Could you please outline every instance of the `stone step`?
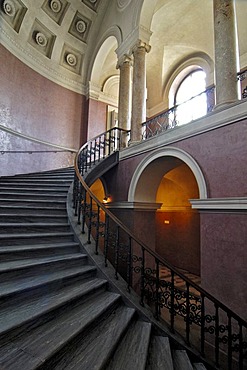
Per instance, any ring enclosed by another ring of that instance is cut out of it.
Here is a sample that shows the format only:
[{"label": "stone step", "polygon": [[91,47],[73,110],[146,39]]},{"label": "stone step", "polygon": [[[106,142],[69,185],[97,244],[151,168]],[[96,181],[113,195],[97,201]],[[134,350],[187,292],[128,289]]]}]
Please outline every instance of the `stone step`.
[{"label": "stone step", "polygon": [[68,218],[66,214],[67,213],[61,215],[44,213],[45,214],[33,213],[35,212],[29,214],[27,213],[16,213],[11,214],[6,212],[7,213],[1,213],[2,211],[0,207],[0,222],[10,223],[17,222],[21,224],[27,222],[33,223],[40,222],[44,222],[48,223],[51,222],[60,223],[64,223],[68,222]]},{"label": "stone step", "polygon": [[70,231],[70,227],[68,223],[42,222],[28,222],[26,223],[0,223],[0,235],[4,235],[12,233],[19,233],[17,234],[24,233],[39,233],[46,232],[44,233],[51,232],[63,232]]},{"label": "stone step", "polygon": [[0,246],[0,262],[7,261],[13,261],[23,259],[30,259],[43,257],[54,256],[59,256],[67,254],[77,253],[80,251],[80,247],[78,243],[74,242],[60,243],[54,243],[47,244],[36,244],[26,245],[24,244],[18,245]]},{"label": "stone step", "polygon": [[63,270],[49,269],[51,270],[46,269],[45,274],[36,274],[35,272],[21,275],[17,273],[18,278],[6,281],[0,281],[0,299],[2,300],[10,297],[16,295],[23,294],[23,292],[28,292],[32,291],[36,289],[41,289],[47,291],[49,288],[49,286],[54,286],[58,287],[65,286],[66,282],[75,281],[80,281],[95,277],[97,270],[95,266],[87,265],[83,265],[72,267],[68,264]]},{"label": "stone step", "polygon": [[44,179],[41,177],[36,179],[32,177],[33,178],[19,178],[21,179],[15,178],[0,178],[0,183],[2,184],[6,184],[8,187],[8,184],[12,184],[16,186],[16,184],[23,184],[26,186],[41,186],[39,185],[46,186],[44,185],[53,186],[70,186],[72,182],[72,180],[66,179],[62,179],[58,178],[58,179],[53,178],[49,179],[50,178],[44,178]]},{"label": "stone step", "polygon": [[22,233],[0,234],[0,245],[3,246],[15,245],[26,244],[30,245],[31,244],[43,244],[54,242],[52,241],[61,242],[74,241],[74,234],[71,232],[45,232],[41,233]]},{"label": "stone step", "polygon": [[206,368],[204,364],[202,363],[196,363],[194,364],[193,365],[193,370],[206,370]]},{"label": "stone step", "polygon": [[173,360],[174,370],[193,370],[193,368],[190,360],[186,351],[184,350],[176,350],[174,351],[173,352]]},{"label": "stone step", "polygon": [[48,187],[44,188],[40,186],[35,188],[32,186],[33,187],[22,186],[24,187],[19,187],[19,184],[18,184],[14,186],[8,186],[2,185],[0,182],[0,193],[5,193],[3,192],[9,193],[11,190],[11,193],[19,192],[24,193],[34,193],[34,194],[38,193],[42,193],[53,194],[53,193],[58,194],[66,194],[66,196],[68,192],[68,188],[67,186],[59,187]]},{"label": "stone step", "polygon": [[23,278],[32,277],[35,275],[44,274],[52,269],[56,269],[56,271],[61,271],[65,268],[69,267],[70,268],[82,266],[87,263],[87,255],[80,253],[74,253],[72,254],[61,255],[55,256],[50,256],[24,259],[20,260],[8,261],[0,263],[0,271],[1,283],[5,283],[9,281],[16,281],[17,278]]},{"label": "stone step", "polygon": [[11,187],[20,189],[21,188],[29,188],[33,190],[38,189],[43,189],[45,192],[46,188],[49,192],[50,189],[65,191],[67,191],[68,190],[71,183],[67,184],[53,183],[54,184],[47,182],[44,183],[40,182],[24,182],[20,181],[16,182],[15,180],[12,185],[11,182],[4,182],[3,179],[0,178],[0,188],[5,188],[9,189],[11,184],[11,186]]},{"label": "stone step", "polygon": [[54,311],[61,309],[69,308],[81,301],[88,299],[88,297],[96,292],[101,292],[106,290],[107,281],[102,279],[93,278],[84,282],[80,281],[61,288],[48,290],[45,294],[40,294],[40,291],[31,292],[23,299],[22,295],[11,299],[1,303],[0,312],[0,343],[4,342],[3,335],[8,333],[9,337],[12,337],[18,333],[31,325],[36,325],[49,320],[53,318],[56,313]]},{"label": "stone step", "polygon": [[66,215],[67,217],[67,211],[65,205],[63,206],[65,207],[54,207],[50,202],[48,206],[47,205],[43,205],[37,206],[34,202],[30,202],[23,205],[19,204],[18,205],[14,204],[4,205],[0,204],[0,214],[17,215],[21,213],[25,213],[30,215],[34,214],[37,215],[49,213],[51,215]]},{"label": "stone step", "polygon": [[146,322],[138,321],[134,322],[126,333],[118,347],[111,361],[106,369],[109,370],[123,370],[130,369],[141,370],[145,370],[147,361],[148,351],[151,333],[151,324]]},{"label": "stone step", "polygon": [[34,195],[33,198],[18,199],[16,196],[8,199],[6,198],[2,198],[0,194],[0,202],[2,206],[6,205],[31,206],[41,206],[48,207],[61,208],[66,208],[66,199],[62,200],[56,200],[50,199],[52,200],[42,199],[37,200]]},{"label": "stone step", "polygon": [[169,338],[167,337],[156,336],[152,336],[149,352],[149,357],[148,366],[147,364],[146,370],[156,370],[158,369],[173,370],[173,361],[170,346]]},{"label": "stone step", "polygon": [[12,370],[21,369],[29,370],[40,369],[55,369],[46,364],[58,353],[66,353],[71,346],[70,344],[85,333],[90,332],[90,328],[93,323],[97,322],[103,317],[111,312],[115,306],[119,305],[120,299],[120,295],[105,291],[94,295],[75,304],[71,304],[68,310],[61,309],[56,311],[52,321],[44,322],[38,326],[31,327],[28,333],[18,334],[11,342],[1,346],[0,353],[0,366],[4,369]]},{"label": "stone step", "polygon": [[51,194],[47,192],[48,193],[29,192],[31,193],[19,192],[13,192],[12,190],[8,192],[1,192],[0,190],[0,203],[2,199],[6,200],[15,198],[19,200],[19,201],[23,199],[24,200],[29,199],[29,200],[33,199],[34,201],[41,200],[46,200],[50,201],[51,200],[56,202],[57,201],[66,201],[67,199],[67,193],[60,194],[54,193]]},{"label": "stone step", "polygon": [[[43,366],[42,369],[49,369],[58,370],[62,369],[81,370],[79,369],[87,370],[96,369],[94,370],[105,369],[106,365],[113,356],[119,342],[128,328],[134,317],[134,309],[125,307],[121,305],[94,325],[85,335],[77,336],[71,343],[66,352],[61,351]],[[125,369],[133,369],[136,367],[128,367],[126,363]]]}]

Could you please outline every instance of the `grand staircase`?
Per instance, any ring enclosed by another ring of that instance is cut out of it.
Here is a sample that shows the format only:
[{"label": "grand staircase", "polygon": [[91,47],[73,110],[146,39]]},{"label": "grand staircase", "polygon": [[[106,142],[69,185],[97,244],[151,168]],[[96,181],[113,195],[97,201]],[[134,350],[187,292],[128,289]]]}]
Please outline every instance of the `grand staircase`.
[{"label": "grand staircase", "polygon": [[33,369],[62,370],[90,370],[94,369],[121,370],[143,369],[150,370],[179,370],[206,369],[202,363],[193,363],[186,351],[154,328],[152,324],[141,317],[134,308],[128,307],[123,301],[121,295],[111,290],[106,279],[100,278],[96,267],[89,263],[88,257],[69,226],[66,207],[67,193],[73,179],[73,169],[67,169],[41,173],[0,178],[0,300],[0,370],[29,370]]}]

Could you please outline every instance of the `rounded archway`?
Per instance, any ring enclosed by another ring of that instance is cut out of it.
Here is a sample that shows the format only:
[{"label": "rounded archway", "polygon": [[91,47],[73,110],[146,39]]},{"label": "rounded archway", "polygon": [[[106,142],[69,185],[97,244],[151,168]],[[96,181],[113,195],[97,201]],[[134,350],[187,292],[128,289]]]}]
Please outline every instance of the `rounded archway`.
[{"label": "rounded archway", "polygon": [[199,166],[193,158],[187,153],[174,147],[158,149],[147,156],[138,166],[133,176],[129,191],[129,201],[136,202],[156,203],[160,204],[160,208],[156,211],[155,218],[155,251],[164,258],[178,268],[200,276],[200,216],[197,210],[192,209],[190,199],[207,198],[207,194],[206,183],[202,172]]}]

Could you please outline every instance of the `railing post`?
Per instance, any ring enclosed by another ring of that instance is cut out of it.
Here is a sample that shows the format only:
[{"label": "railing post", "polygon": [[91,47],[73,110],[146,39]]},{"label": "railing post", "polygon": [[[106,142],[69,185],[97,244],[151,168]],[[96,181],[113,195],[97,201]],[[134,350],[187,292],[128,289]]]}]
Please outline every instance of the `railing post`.
[{"label": "railing post", "polygon": [[118,279],[118,269],[119,265],[118,267],[119,261],[119,226],[117,226],[116,238],[115,247],[115,264],[114,262],[115,266],[115,278]]},{"label": "railing post", "polygon": [[96,226],[96,230],[95,247],[95,254],[98,255],[99,238],[99,234],[100,218],[100,207],[98,203],[97,205],[97,213]]},{"label": "railing post", "polygon": [[215,363],[218,368],[219,366],[219,310],[218,305],[215,304]]},{"label": "railing post", "polygon": [[142,250],[141,265],[141,280],[140,285],[141,293],[141,297],[140,302],[141,306],[144,306],[144,295],[145,291],[144,293],[145,281],[145,251],[143,247],[142,246]]},{"label": "railing post", "polygon": [[174,332],[174,327],[175,311],[174,303],[175,297],[175,290],[174,277],[174,273],[171,269],[171,298],[170,315],[171,331]]},{"label": "railing post", "polygon": [[127,289],[129,293],[132,286],[132,240],[130,236],[129,237],[128,251],[127,262]]},{"label": "railing post", "polygon": [[160,279],[159,272],[159,262],[156,258],[156,281],[155,288],[156,292],[155,293],[155,316],[158,321],[159,318],[160,311],[159,304],[159,283]]},{"label": "railing post", "polygon": [[190,286],[188,282],[186,282],[186,340],[189,345],[190,343]]},{"label": "railing post", "polygon": [[106,214],[105,223],[105,228],[104,235],[105,233],[104,242],[104,249],[105,263],[105,267],[107,267],[108,263],[107,264],[108,258],[108,248],[109,232],[109,215]]},{"label": "railing post", "polygon": [[92,216],[93,218],[92,212],[93,214],[92,209],[92,197],[90,196],[89,217],[88,232],[88,238],[87,243],[90,244],[91,244],[91,239],[92,223]]},{"label": "railing post", "polygon": [[201,354],[204,358],[205,354],[205,298],[203,294],[201,294]]}]

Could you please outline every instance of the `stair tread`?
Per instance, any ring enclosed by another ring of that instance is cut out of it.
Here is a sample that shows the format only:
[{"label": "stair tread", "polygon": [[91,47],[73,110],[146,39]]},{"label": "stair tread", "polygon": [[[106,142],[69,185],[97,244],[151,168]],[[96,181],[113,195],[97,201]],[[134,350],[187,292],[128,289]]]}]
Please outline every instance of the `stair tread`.
[{"label": "stair tread", "polygon": [[169,339],[168,337],[154,336],[153,337],[151,341],[151,349],[149,359],[149,363],[146,370],[155,370],[160,369],[173,370],[173,363]]},{"label": "stair tread", "polygon": [[52,227],[50,226],[68,227],[69,225],[68,221],[67,223],[63,223],[53,222],[21,222],[23,223],[16,222],[12,222],[6,223],[0,222],[0,227],[22,227],[20,228],[31,226],[35,227],[36,226],[47,226]]},{"label": "stair tread", "polygon": [[42,244],[22,245],[17,245],[1,246],[0,249],[0,254],[9,252],[10,251],[27,251],[36,250],[58,248],[75,246],[76,247],[80,246],[79,245],[79,243],[72,241],[70,242],[56,242],[49,244]]},{"label": "stair tread", "polygon": [[[12,238],[10,239],[17,238],[30,238],[34,237],[33,233],[13,233],[9,234],[0,234],[0,241],[1,239]],[[37,233],[36,232],[35,237],[41,237],[48,236],[46,237],[53,236],[63,236],[68,235],[73,236],[75,235],[71,232],[59,232],[53,233],[55,232],[49,232],[51,233],[45,232],[47,233]]]},{"label": "stair tread", "polygon": [[[25,368],[25,370],[32,370],[43,364],[46,359],[52,356],[55,351],[57,351],[63,347],[65,342],[73,338],[79,333],[86,329],[93,321],[98,319],[103,313],[119,300],[120,296],[117,294],[106,291],[99,294],[95,297],[91,297],[81,304],[75,306],[71,306],[69,310],[61,313],[54,318],[52,322],[48,322],[30,331],[28,335],[25,334],[13,340],[11,344],[7,344],[0,349],[0,365],[9,370],[15,370],[18,368]],[[16,353],[18,353],[18,357],[16,359]],[[14,357],[16,361],[12,361]]]},{"label": "stair tread", "polygon": [[1,304],[0,313],[0,334],[5,333],[29,322],[59,307],[67,302],[70,302],[78,297],[83,296],[89,293],[106,286],[107,281],[102,279],[94,278],[92,280],[81,282],[81,281],[69,286],[63,287],[63,289],[53,290],[49,291],[44,294],[31,294],[29,299],[21,300],[21,299],[10,306],[8,302]]},{"label": "stair tread", "polygon": [[[98,326],[84,337],[78,340],[70,351],[61,355],[61,359],[54,365],[51,361],[49,364],[53,370],[63,370],[67,369],[72,370],[80,370],[83,366],[83,370],[102,369],[112,356],[119,340],[120,340],[124,332],[125,332],[134,316],[135,310],[131,308],[121,306],[114,310],[110,315],[96,325]],[[125,366],[125,369],[132,369],[132,367]]]},{"label": "stair tread", "polygon": [[173,353],[173,360],[174,370],[182,370],[180,369],[187,370],[193,370],[193,368],[187,353],[185,350],[175,350]]},{"label": "stair tread", "polygon": [[194,363],[193,366],[193,370],[206,370],[206,368],[203,363]]},{"label": "stair tread", "polygon": [[137,321],[127,332],[122,341],[118,347],[116,352],[113,357],[111,362],[107,368],[107,370],[123,370],[130,369],[141,370],[145,370],[148,352],[149,343],[150,339],[151,331],[151,324],[146,322]]},{"label": "stair tread", "polygon": [[0,273],[15,269],[19,269],[27,267],[37,265],[35,266],[40,265],[46,263],[57,261],[67,260],[69,261],[74,259],[78,259],[87,257],[87,255],[86,254],[78,253],[72,253],[74,254],[69,254],[62,256],[54,256],[38,258],[28,259],[17,260],[11,261],[7,261],[0,263]]},{"label": "stair tread", "polygon": [[32,288],[36,288],[45,284],[53,282],[60,280],[64,280],[67,278],[81,275],[90,272],[96,272],[96,268],[94,266],[86,265],[71,268],[69,267],[66,269],[55,271],[50,271],[45,274],[33,275],[26,277],[20,277],[15,281],[8,281],[0,283],[0,296],[1,300],[4,297],[27,290]]}]

